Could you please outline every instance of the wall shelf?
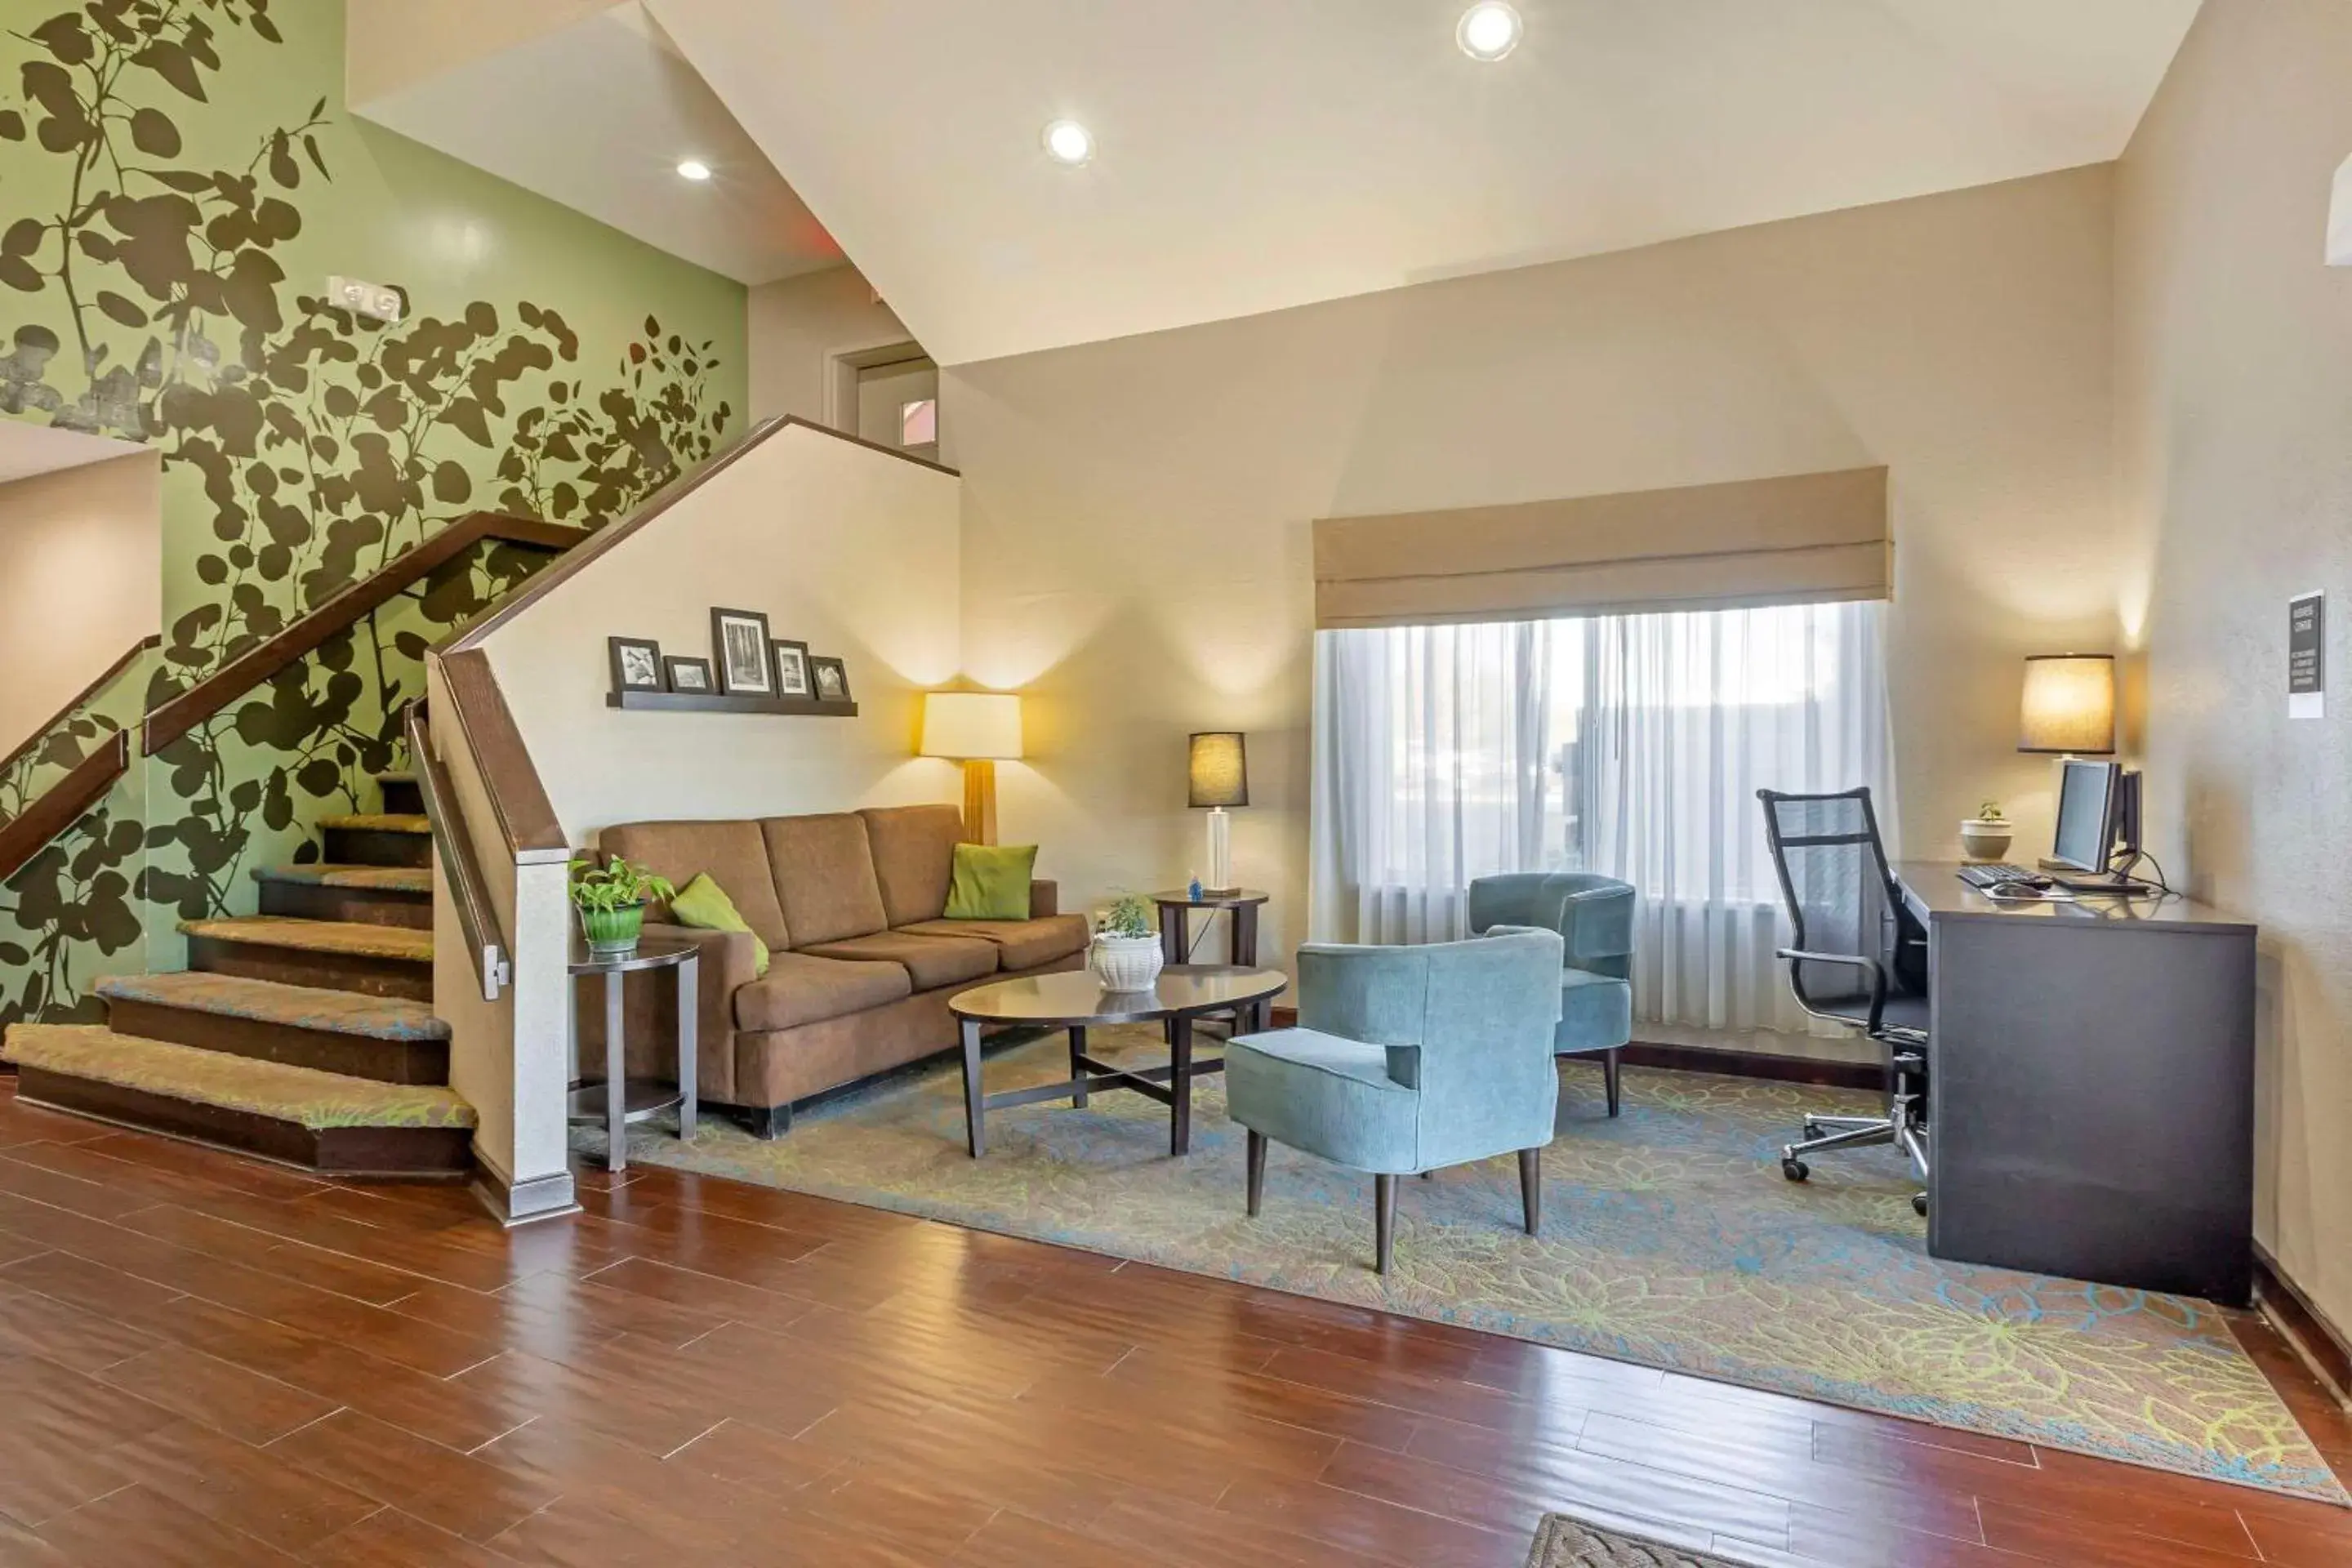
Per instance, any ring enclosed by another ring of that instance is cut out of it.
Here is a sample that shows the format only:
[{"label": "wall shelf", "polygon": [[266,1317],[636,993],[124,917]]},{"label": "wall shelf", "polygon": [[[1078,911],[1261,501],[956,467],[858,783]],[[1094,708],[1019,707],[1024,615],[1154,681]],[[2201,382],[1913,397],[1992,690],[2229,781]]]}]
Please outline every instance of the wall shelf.
[{"label": "wall shelf", "polygon": [[607,693],[608,707],[631,710],[745,713],[835,718],[856,718],[860,710],[856,701],[829,701],[801,698],[776,698],[693,693],[625,691]]}]

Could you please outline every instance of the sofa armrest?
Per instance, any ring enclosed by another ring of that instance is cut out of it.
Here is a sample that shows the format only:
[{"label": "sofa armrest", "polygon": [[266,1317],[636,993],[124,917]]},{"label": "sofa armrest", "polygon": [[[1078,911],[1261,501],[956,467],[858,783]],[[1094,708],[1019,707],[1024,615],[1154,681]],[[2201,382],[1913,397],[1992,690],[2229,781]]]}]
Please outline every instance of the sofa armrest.
[{"label": "sofa armrest", "polygon": [[1033,879],[1030,888],[1030,914],[1032,919],[1041,919],[1058,915],[1058,882],[1048,879]]},{"label": "sofa armrest", "polygon": [[[756,979],[753,938],[749,932],[730,932],[647,921],[641,929],[644,940],[691,942],[698,950],[698,1090],[702,1096],[725,1103],[735,1103],[734,999],[737,990]],[[626,1071],[631,1076],[664,1079],[676,1072],[677,1040],[676,1002],[677,969],[664,969],[626,976],[624,988]],[[583,981],[577,1005],[578,1071],[590,1080],[603,1078],[604,1035],[602,981]]]}]

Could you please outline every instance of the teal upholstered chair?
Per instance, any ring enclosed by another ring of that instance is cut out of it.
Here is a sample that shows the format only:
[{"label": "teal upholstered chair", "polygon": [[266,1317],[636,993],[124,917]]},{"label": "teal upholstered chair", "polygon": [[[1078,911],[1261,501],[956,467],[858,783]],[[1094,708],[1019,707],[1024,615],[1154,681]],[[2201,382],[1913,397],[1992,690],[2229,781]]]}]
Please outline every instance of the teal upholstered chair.
[{"label": "teal upholstered chair", "polygon": [[1247,1208],[1260,1213],[1268,1139],[1346,1166],[1374,1173],[1377,1268],[1389,1271],[1398,1177],[1514,1152],[1518,1154],[1526,1230],[1536,1235],[1540,1220],[1540,1152],[1552,1139],[1559,1091],[1551,1042],[1559,1010],[1562,940],[1552,930],[1499,931],[1486,939],[1407,948],[1307,944],[1297,952],[1298,1027],[1234,1039],[1225,1055],[1229,1114],[1247,1130]]},{"label": "teal upholstered chair", "polygon": [[1632,1035],[1632,992],[1629,979],[1635,892],[1628,883],[1595,874],[1565,872],[1498,875],[1475,879],[1470,888],[1469,923],[1474,933],[1503,926],[1536,927],[1558,931],[1564,940],[1565,964],[1561,975],[1561,1011],[1554,1046],[1555,1054],[1602,1054],[1608,1116],[1619,1115],[1622,1048]]}]

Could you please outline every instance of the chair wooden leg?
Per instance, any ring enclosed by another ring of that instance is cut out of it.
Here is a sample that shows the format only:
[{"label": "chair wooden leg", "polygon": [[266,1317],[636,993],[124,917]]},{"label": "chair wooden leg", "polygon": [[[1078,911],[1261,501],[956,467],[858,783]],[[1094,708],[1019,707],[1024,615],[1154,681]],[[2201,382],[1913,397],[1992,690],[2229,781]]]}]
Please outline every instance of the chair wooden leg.
[{"label": "chair wooden leg", "polygon": [[1607,1109],[1608,1117],[1616,1118],[1620,1114],[1622,1047],[1612,1047],[1604,1053],[1603,1060]]},{"label": "chair wooden leg", "polygon": [[1376,1271],[1382,1275],[1389,1274],[1391,1267],[1396,1211],[1397,1182],[1393,1174],[1375,1174],[1376,1240]]},{"label": "chair wooden leg", "polygon": [[1267,1138],[1254,1130],[1246,1132],[1246,1213],[1254,1218],[1261,1212],[1267,1145]]},{"label": "chair wooden leg", "polygon": [[1540,1147],[1520,1150],[1517,1154],[1526,1232],[1530,1237],[1538,1234],[1541,1215],[1541,1151]]}]

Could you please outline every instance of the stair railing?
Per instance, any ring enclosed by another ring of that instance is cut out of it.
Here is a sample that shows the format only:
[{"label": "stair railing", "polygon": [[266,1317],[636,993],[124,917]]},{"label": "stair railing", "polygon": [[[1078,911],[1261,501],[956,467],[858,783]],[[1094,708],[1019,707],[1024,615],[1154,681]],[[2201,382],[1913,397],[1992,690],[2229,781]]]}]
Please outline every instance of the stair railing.
[{"label": "stair railing", "polygon": [[[26,800],[14,815],[0,819],[0,883],[16,874],[44,847],[99,805],[130,769],[131,740],[129,728],[118,728],[99,739],[90,752],[38,795]],[[68,700],[13,752],[0,761],[0,781],[26,766],[56,730],[92,702],[163,643],[159,636],[134,644],[103,673]]]},{"label": "stair railing", "polygon": [[494,1003],[512,983],[510,950],[492,900],[488,880],[467,831],[453,781],[434,746],[424,701],[409,705],[404,721],[411,761],[444,877],[484,999]]}]

